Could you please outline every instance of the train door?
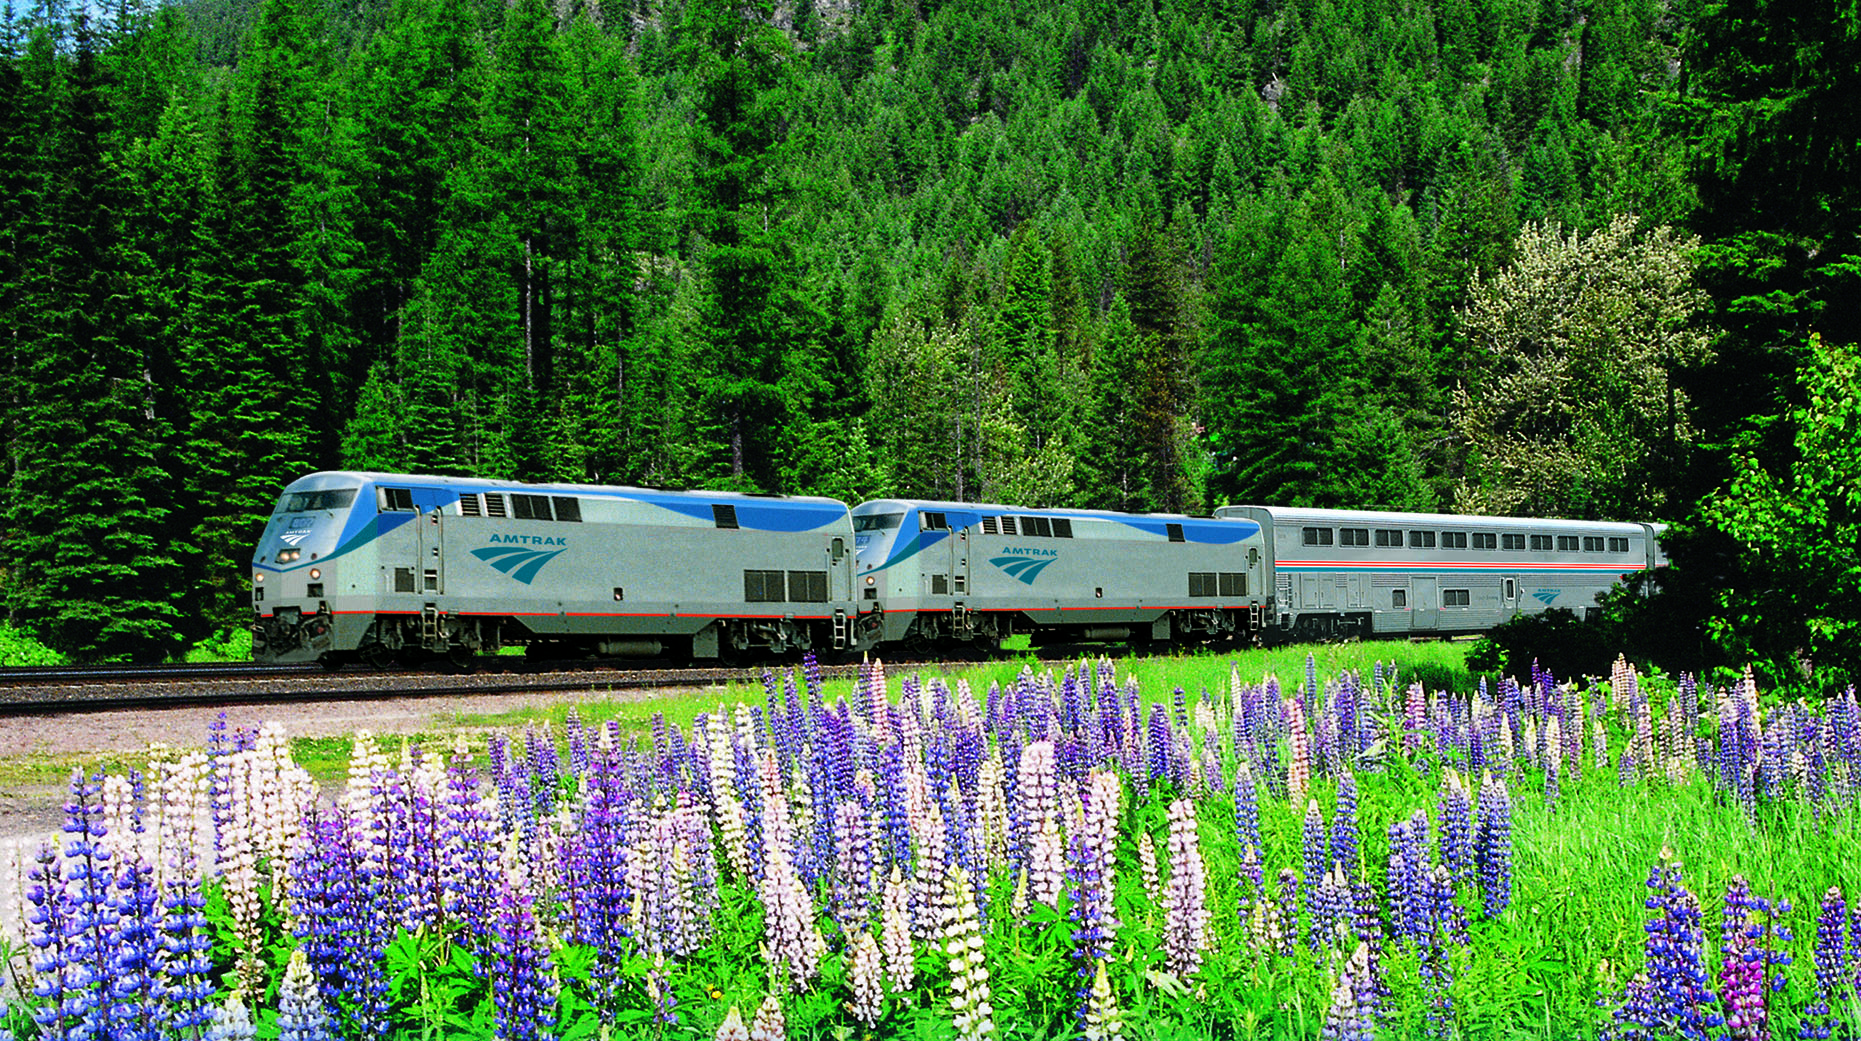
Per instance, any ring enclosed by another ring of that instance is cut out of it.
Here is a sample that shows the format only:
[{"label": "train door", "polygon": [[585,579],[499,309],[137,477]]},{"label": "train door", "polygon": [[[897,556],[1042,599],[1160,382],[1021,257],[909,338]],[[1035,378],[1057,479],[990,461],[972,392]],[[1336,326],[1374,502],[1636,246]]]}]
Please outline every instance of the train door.
[{"label": "train door", "polygon": [[1516,615],[1518,611],[1518,580],[1516,576],[1504,576],[1501,582],[1501,613],[1503,617],[1510,618]]},{"label": "train door", "polygon": [[1438,628],[1439,614],[1438,577],[1411,577],[1410,584],[1411,616],[1413,629],[1419,631],[1431,631]]},{"label": "train door", "polygon": [[849,552],[846,537],[836,536],[831,539],[829,547],[829,568],[830,582],[829,599],[833,601],[850,601],[854,599],[854,556]]},{"label": "train door", "polygon": [[431,596],[444,592],[443,510],[435,505],[427,510],[424,516],[415,525],[417,532],[415,539],[417,556],[416,571],[420,591]]}]

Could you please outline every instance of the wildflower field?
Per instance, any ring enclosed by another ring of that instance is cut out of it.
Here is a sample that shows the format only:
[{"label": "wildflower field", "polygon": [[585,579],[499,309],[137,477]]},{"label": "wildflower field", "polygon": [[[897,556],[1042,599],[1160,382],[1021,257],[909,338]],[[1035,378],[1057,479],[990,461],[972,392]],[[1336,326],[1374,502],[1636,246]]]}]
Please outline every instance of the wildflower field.
[{"label": "wildflower field", "polygon": [[4,950],[13,983],[3,1032],[19,1038],[1169,1037],[1774,1038],[1856,1036],[1861,947],[1854,812],[1861,748],[1855,692],[1817,704],[1767,697],[1747,678],[1722,685],[1645,680],[1621,663],[1608,683],[1567,684],[1545,674],[1447,692],[1385,668],[1264,679],[1208,657],[1140,667],[1105,661],[948,681],[867,667],[858,681],[825,686],[811,667],[766,679],[762,697],[637,732],[578,721],[492,736],[483,751],[356,742],[345,789],[325,797],[276,727],[215,726],[203,752],[155,754],[144,771],[73,776],[64,839],[30,864],[16,946]]}]

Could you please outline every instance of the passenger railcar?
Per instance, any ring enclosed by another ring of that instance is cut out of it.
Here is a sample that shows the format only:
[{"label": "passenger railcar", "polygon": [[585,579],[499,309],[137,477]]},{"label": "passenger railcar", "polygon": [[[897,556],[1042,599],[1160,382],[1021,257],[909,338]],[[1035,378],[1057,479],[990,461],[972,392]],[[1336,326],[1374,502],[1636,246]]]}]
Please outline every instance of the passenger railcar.
[{"label": "passenger railcar", "polygon": [[377,663],[415,651],[448,655],[461,662],[509,643],[610,656],[726,657],[737,651],[848,648],[854,607],[853,532],[848,506],[832,499],[512,482],[360,472],[320,472],[286,487],[253,555],[254,659],[269,662],[320,661],[332,667],[354,658]]},{"label": "passenger railcar", "polygon": [[951,642],[991,647],[1012,633],[1030,633],[1036,643],[1081,640],[1138,643],[1231,639],[1260,629],[1269,597],[1265,544],[1260,526],[1250,520],[1072,510],[1040,510],[1001,505],[880,499],[853,508],[863,643],[928,645]]},{"label": "passenger railcar", "polygon": [[1275,627],[1291,638],[1328,638],[1344,636],[1480,633],[1518,615],[1562,607],[1583,616],[1596,608],[1598,597],[1629,575],[1666,564],[1658,543],[1661,525],[1435,514],[1229,506],[1214,511],[1217,518],[1251,521],[1270,534],[1265,543],[1277,616]]}]

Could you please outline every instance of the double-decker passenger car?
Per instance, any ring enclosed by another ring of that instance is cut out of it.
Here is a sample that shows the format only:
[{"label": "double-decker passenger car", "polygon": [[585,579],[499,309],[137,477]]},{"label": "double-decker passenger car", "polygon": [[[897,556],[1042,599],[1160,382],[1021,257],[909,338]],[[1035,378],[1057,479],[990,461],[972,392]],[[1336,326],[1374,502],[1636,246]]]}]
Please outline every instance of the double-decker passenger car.
[{"label": "double-decker passenger car", "polygon": [[461,662],[509,643],[606,656],[722,657],[739,651],[843,648],[850,645],[854,607],[852,529],[848,506],[830,499],[559,484],[536,485],[462,478],[322,471],[287,486],[253,555],[254,659],[270,662],[320,661],[333,667],[353,658],[378,663],[413,650],[448,655]]},{"label": "double-decker passenger car", "polygon": [[1231,506],[1214,511],[1218,518],[1253,521],[1267,531],[1268,566],[1275,577],[1276,628],[1296,639],[1379,634],[1451,634],[1481,632],[1516,616],[1561,606],[1583,616],[1596,607],[1598,597],[1625,577],[1666,563],[1658,543],[1661,525],[1458,515]]},{"label": "double-decker passenger car", "polygon": [[1152,642],[1229,639],[1259,629],[1270,594],[1261,528],[1251,521],[1077,510],[1048,510],[970,503],[878,499],[853,508],[863,642],[932,644],[951,641],[992,646],[1011,633],[1031,633],[1036,643],[1078,640]]}]

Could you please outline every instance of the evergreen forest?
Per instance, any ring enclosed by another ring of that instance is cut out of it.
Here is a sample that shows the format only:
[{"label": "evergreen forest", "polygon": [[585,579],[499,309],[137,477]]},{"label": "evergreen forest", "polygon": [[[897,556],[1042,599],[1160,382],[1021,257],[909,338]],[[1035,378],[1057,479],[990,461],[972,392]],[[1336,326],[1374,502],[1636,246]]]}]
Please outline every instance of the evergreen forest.
[{"label": "evergreen forest", "polygon": [[0,27],[0,609],[7,624],[73,657],[159,659],[246,621],[244,561],[282,485],[313,469],[348,468],[872,498],[888,495],[1201,514],[1228,501],[1671,521],[1677,598],[1622,632],[1662,630],[1712,660],[1790,669],[1861,663],[1861,429],[1854,344],[1861,341],[1861,13],[1835,0],[556,0],[202,0],[82,3],[9,4]]}]

